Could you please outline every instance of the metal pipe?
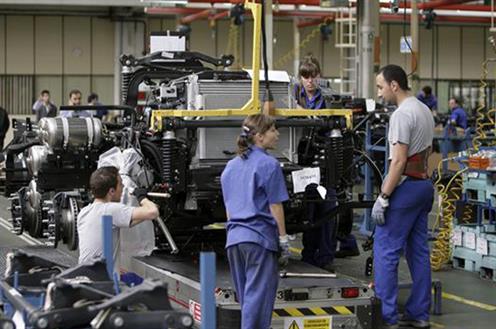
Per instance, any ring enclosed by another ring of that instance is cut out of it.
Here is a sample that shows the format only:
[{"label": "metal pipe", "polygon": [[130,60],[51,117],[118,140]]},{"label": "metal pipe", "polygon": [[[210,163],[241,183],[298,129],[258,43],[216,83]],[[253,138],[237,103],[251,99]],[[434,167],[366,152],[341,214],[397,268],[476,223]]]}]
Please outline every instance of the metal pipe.
[{"label": "metal pipe", "polygon": [[419,87],[419,74],[418,63],[420,63],[419,52],[419,12],[417,4],[417,0],[412,0],[411,3],[412,10],[412,14],[410,20],[410,33],[412,42],[410,46],[411,48],[411,88],[416,95]]},{"label": "metal pipe", "polygon": [[[169,121],[169,119],[165,119],[163,126],[173,129],[198,128],[222,128],[241,127],[242,120],[209,120],[207,121],[191,120]],[[321,127],[334,128],[334,121],[324,120],[300,119],[296,120],[286,119],[282,119],[280,120],[276,120],[276,127]]]},{"label": "metal pipe", "polygon": [[[461,23],[473,23],[490,24],[490,18],[480,17],[471,17],[449,16],[437,16],[433,24],[440,22]],[[380,16],[381,22],[404,22],[405,16],[403,15],[387,15],[381,14]],[[405,18],[410,21],[410,15],[408,13]]]},{"label": "metal pipe", "polygon": [[230,12],[227,10],[228,11],[221,12],[214,15],[210,17],[209,18],[209,19],[214,21],[220,19],[227,17],[229,17]]},{"label": "metal pipe", "polygon": [[171,254],[176,254],[180,251],[179,250],[171,234],[163,220],[159,217],[157,217],[156,220],[161,230],[164,234],[167,241],[168,242],[171,249]]},{"label": "metal pipe", "polygon": [[37,311],[35,307],[30,303],[26,300],[23,297],[17,290],[12,287],[5,281],[1,279],[0,284],[0,289],[4,297],[13,305],[15,309],[23,313],[25,312],[28,319]]},{"label": "metal pipe", "polygon": [[180,21],[181,24],[188,24],[198,19],[205,18],[209,17],[210,16],[212,12],[211,9],[206,9],[190,15],[181,18]]}]

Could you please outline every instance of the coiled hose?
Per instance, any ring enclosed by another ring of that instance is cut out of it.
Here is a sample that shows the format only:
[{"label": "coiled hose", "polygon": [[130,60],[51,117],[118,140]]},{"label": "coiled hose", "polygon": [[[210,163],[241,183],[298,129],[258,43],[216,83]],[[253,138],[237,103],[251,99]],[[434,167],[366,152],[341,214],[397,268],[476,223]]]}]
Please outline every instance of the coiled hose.
[{"label": "coiled hose", "polygon": [[[488,73],[488,62],[496,62],[496,59],[493,58],[485,60],[482,64],[482,73],[480,81],[480,86],[479,90],[480,94],[479,101],[479,105],[476,110],[476,133],[473,142],[474,148],[476,153],[482,145],[482,141],[487,137],[486,132],[488,130],[493,130],[495,127],[495,121],[494,117],[496,114],[496,109],[493,108],[486,112],[485,111],[487,105],[486,102],[486,91],[487,83],[486,81]],[[496,140],[491,142],[487,143],[488,146],[496,146]]]},{"label": "coiled hose", "polygon": [[441,168],[443,162],[453,160],[453,158],[447,158],[439,162],[437,170],[438,174],[438,177],[435,184],[439,197],[438,209],[435,223],[432,229],[433,231],[437,228],[439,230],[433,245],[431,256],[431,268],[435,271],[439,270],[450,260],[452,251],[450,242],[453,232],[453,223],[454,223],[456,207],[455,202],[460,199],[462,190],[461,174],[469,169],[467,168],[463,169],[457,172],[449,181],[446,185],[443,185],[441,181],[442,177]]}]

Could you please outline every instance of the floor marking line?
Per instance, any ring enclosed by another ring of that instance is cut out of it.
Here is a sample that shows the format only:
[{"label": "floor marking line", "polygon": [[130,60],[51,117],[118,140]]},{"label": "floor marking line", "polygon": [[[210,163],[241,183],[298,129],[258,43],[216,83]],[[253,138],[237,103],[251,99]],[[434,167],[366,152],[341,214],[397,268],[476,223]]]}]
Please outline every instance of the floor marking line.
[{"label": "floor marking line", "polygon": [[[46,244],[37,239],[32,237],[26,233],[21,234],[23,235],[15,235],[26,242],[27,242],[31,245],[44,245]],[[1,225],[5,228],[11,233],[12,227],[11,223],[7,220],[1,217],[0,218],[0,225]]]},{"label": "floor marking line", "polygon": [[446,299],[455,301],[468,305],[480,308],[489,311],[496,311],[496,306],[494,305],[487,304],[464,298],[459,296],[444,292],[442,292],[442,297]]}]

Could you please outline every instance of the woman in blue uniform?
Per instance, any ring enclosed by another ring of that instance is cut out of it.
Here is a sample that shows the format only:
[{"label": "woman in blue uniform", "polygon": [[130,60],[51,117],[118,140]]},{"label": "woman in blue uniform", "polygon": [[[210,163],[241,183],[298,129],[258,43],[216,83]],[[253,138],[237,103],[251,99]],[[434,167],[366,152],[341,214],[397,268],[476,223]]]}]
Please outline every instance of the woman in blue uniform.
[{"label": "woman in blue uniform", "polygon": [[222,191],[228,219],[226,248],[231,272],[241,309],[241,329],[269,329],[278,283],[278,252],[281,248],[280,263],[287,263],[289,256],[289,245],[285,227],[284,213],[282,203],[289,199],[282,171],[279,162],[266,152],[276,146],[279,134],[271,117],[263,114],[250,115],[244,120],[241,133],[238,139],[238,155],[228,163],[221,177]]}]

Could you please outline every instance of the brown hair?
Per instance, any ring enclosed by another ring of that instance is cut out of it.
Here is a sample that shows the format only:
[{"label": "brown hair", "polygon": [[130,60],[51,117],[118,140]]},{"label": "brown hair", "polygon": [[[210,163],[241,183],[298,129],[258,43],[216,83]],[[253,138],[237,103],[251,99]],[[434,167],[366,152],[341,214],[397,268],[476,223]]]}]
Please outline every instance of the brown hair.
[{"label": "brown hair", "polygon": [[95,198],[105,198],[108,192],[112,188],[117,188],[118,182],[119,173],[117,168],[113,166],[105,166],[107,167],[102,167],[93,172],[90,178],[90,188],[92,193]]},{"label": "brown hair", "polygon": [[299,68],[299,76],[302,77],[306,78],[311,77],[316,77],[316,76],[321,74],[320,64],[319,62],[313,55],[309,54],[310,55],[305,56],[301,62]]},{"label": "brown hair", "polygon": [[247,158],[249,154],[249,147],[254,144],[254,136],[258,133],[263,134],[273,127],[275,124],[275,120],[271,117],[265,114],[261,113],[248,116],[243,122],[242,127],[242,131],[240,135],[237,140],[237,145],[238,147],[237,154],[243,158]]}]

